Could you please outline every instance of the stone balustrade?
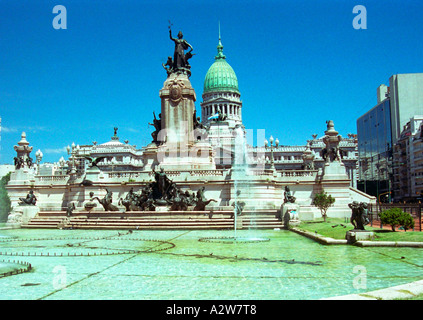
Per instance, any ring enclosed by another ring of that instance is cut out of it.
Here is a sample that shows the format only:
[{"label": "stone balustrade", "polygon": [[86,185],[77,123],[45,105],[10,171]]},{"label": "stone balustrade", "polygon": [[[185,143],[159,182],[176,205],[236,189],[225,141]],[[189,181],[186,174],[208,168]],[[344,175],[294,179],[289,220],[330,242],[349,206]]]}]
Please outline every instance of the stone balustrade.
[{"label": "stone balustrade", "polygon": [[315,177],[317,174],[318,170],[281,170],[283,171],[278,171],[281,175],[281,177]]},{"label": "stone balustrade", "polygon": [[141,173],[137,171],[120,171],[116,172],[111,172],[107,173],[108,178],[135,178],[139,177]]},{"label": "stone balustrade", "polygon": [[68,180],[69,178],[69,176],[67,175],[54,175],[42,176],[38,175],[40,176],[35,176],[35,179],[41,182],[64,182]]}]

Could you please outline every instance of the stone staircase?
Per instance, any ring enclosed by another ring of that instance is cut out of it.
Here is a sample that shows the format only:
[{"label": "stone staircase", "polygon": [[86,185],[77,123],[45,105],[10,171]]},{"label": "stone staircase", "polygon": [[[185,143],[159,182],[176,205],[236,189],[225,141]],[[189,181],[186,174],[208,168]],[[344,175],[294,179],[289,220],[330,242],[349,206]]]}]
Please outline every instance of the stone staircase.
[{"label": "stone staircase", "polygon": [[[156,212],[145,211],[135,212],[93,212],[89,213],[85,212],[74,212],[71,217],[67,217],[65,211],[42,211],[35,217],[29,220],[27,224],[22,225],[22,228],[47,228],[98,229],[107,229],[111,230],[118,229],[160,230],[181,229],[191,229],[195,230],[206,229],[234,229],[234,220],[232,217],[232,211],[215,211],[212,213],[208,211],[183,211]],[[282,222],[275,217],[277,210],[268,210],[265,212],[247,212],[238,220],[238,227],[242,226],[243,229],[259,228],[264,229],[283,228]]]},{"label": "stone staircase", "polygon": [[279,212],[278,210],[258,210],[256,211],[244,211],[242,215],[242,223],[243,229],[268,229],[283,228],[283,222],[278,218]]}]

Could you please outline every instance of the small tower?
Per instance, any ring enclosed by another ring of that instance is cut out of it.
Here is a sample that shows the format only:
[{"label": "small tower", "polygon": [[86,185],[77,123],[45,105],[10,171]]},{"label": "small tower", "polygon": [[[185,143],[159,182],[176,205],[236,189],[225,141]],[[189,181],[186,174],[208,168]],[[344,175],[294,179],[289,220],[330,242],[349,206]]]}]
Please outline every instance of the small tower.
[{"label": "small tower", "polygon": [[306,170],[313,170],[315,169],[314,164],[314,157],[315,157],[312,151],[311,150],[311,141],[308,141],[305,149],[302,155],[303,163],[303,169]]},{"label": "small tower", "polygon": [[15,144],[14,149],[17,153],[17,155],[14,160],[15,165],[15,169],[29,168],[32,166],[33,160],[30,156],[30,154],[33,148],[32,146],[29,146],[29,142],[26,139],[26,133],[22,131],[21,139],[18,143],[17,147]]}]

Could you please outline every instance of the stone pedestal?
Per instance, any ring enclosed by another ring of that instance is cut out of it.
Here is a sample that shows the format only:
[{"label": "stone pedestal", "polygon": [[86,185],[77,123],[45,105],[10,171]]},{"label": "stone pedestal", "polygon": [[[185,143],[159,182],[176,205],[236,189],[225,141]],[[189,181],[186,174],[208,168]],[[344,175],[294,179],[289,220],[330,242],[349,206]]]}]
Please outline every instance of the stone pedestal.
[{"label": "stone pedestal", "polygon": [[294,203],[283,203],[280,210],[281,212],[281,218],[283,222],[286,229],[290,226],[295,226],[300,224],[299,215],[300,211],[300,207],[298,204]]},{"label": "stone pedestal", "polygon": [[160,146],[150,145],[144,150],[144,155],[147,160],[144,170],[148,170],[158,165],[166,171],[179,170],[183,169],[188,170],[195,169],[214,170],[215,168],[213,149],[209,141],[205,140],[197,139],[198,134],[194,134],[194,123],[196,95],[187,75],[180,73],[171,73],[164,83],[163,87],[160,91],[161,105],[161,129],[156,136]]},{"label": "stone pedestal", "polygon": [[348,204],[350,201],[350,181],[346,172],[345,166],[342,162],[342,151],[339,147],[339,144],[342,138],[335,129],[333,121],[329,120],[327,123],[327,130],[325,131],[325,135],[322,139],[326,146],[322,151],[323,158],[325,159],[325,164],[323,168],[323,173],[321,179],[321,185],[323,190],[335,198],[334,206],[328,209],[327,216],[343,218],[350,215],[348,208]]},{"label": "stone pedestal", "polygon": [[143,157],[144,165],[143,170],[146,171],[152,171],[152,169],[156,167],[159,163],[158,162],[157,156],[158,146],[153,142],[143,148]]},{"label": "stone pedestal", "polygon": [[11,173],[10,180],[8,184],[12,186],[16,185],[25,186],[30,186],[35,183],[35,178],[33,170],[25,168],[23,169],[18,169]]},{"label": "stone pedestal", "polygon": [[94,166],[86,170],[86,175],[84,179],[85,180],[87,180],[95,182],[99,180],[99,177],[101,173],[101,171],[98,167]]},{"label": "stone pedestal", "polygon": [[207,142],[199,142],[191,144],[175,143],[166,143],[158,147],[157,152],[157,164],[166,171],[179,170],[193,170],[197,169],[206,170],[216,170],[214,159],[212,146]]},{"label": "stone pedestal", "polygon": [[281,217],[283,221],[285,219],[285,215],[289,212],[291,212],[289,216],[289,220],[299,220],[300,207],[298,204],[294,203],[283,203],[281,206]]},{"label": "stone pedestal", "polygon": [[334,206],[328,209],[328,216],[333,217],[343,218],[351,216],[351,209],[350,211],[347,204],[351,202],[350,193],[350,181],[346,173],[345,167],[342,162],[334,161],[335,162],[326,163],[323,170],[323,175],[321,181],[321,185],[324,191],[331,195],[335,200]]},{"label": "stone pedestal", "polygon": [[27,224],[29,221],[31,219],[37,215],[39,211],[39,207],[38,206],[28,205],[18,205],[13,208],[11,213],[9,214],[7,223],[6,224],[7,227],[18,228],[20,228],[22,224]]},{"label": "stone pedestal", "polygon": [[348,242],[349,243],[354,243],[357,241],[369,240],[373,240],[374,238],[374,232],[365,230],[358,230],[355,229],[347,231],[346,235],[346,239]]},{"label": "stone pedestal", "polygon": [[165,80],[163,87],[160,91],[161,105],[161,113],[162,117],[161,124],[161,130],[158,136],[158,140],[167,143],[181,143],[192,144],[194,141],[194,124],[193,119],[195,107],[196,95],[187,75],[178,73],[173,73]]},{"label": "stone pedestal", "polygon": [[346,172],[345,166],[342,162],[338,161],[334,161],[334,162],[325,163],[323,170],[323,181],[328,180],[332,181],[335,180],[349,180],[349,179]]}]

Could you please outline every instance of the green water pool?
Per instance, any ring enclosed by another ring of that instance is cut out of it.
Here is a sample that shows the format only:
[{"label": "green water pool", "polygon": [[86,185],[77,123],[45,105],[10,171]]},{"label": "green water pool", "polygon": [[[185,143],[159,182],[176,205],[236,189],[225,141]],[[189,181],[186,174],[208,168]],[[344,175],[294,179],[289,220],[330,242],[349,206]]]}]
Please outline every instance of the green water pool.
[{"label": "green water pool", "polygon": [[407,248],[363,248],[346,245],[325,246],[287,230],[269,230],[237,231],[239,237],[259,237],[271,240],[257,243],[227,243],[198,241],[202,238],[233,236],[233,231],[188,231],[184,230],[166,231],[123,231],[15,229],[0,231],[0,272],[29,263],[32,269],[28,272],[0,277],[0,299],[6,300],[11,299],[124,299],[195,300],[212,299],[259,300],[316,299],[370,291],[423,279],[423,249]]}]

